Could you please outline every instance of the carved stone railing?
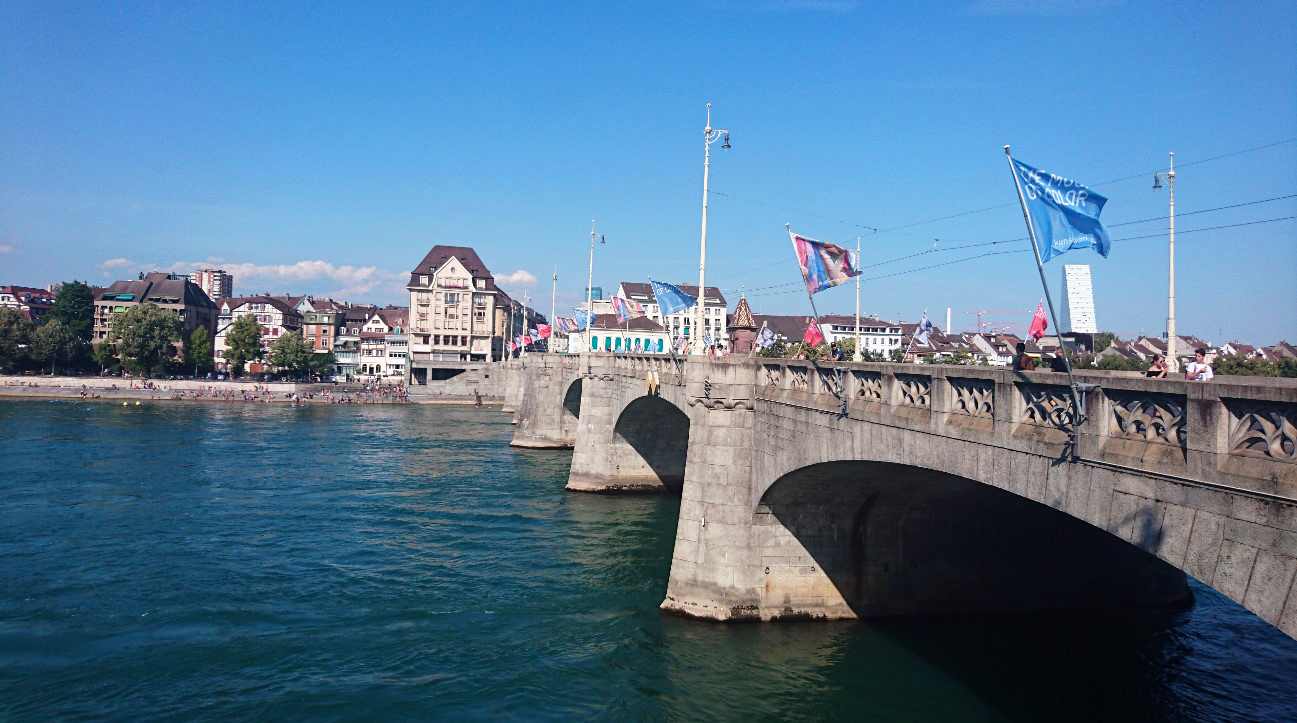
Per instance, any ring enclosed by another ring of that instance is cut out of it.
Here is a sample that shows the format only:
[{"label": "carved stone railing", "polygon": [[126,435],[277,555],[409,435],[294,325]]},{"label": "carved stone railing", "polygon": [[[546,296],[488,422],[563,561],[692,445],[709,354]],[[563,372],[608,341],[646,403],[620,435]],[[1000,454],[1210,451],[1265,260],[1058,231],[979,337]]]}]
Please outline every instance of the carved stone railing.
[{"label": "carved stone railing", "polygon": [[1249,400],[1224,399],[1225,406],[1229,413],[1229,422],[1228,446],[1230,454],[1267,458],[1282,462],[1297,463],[1297,404],[1288,404]]},{"label": "carved stone railing", "polygon": [[1023,402],[1020,423],[1041,427],[1046,427],[1064,430],[1069,428],[1075,416],[1074,405],[1069,387],[1043,384],[1022,383],[1016,385]]},{"label": "carved stone railing", "polygon": [[932,377],[912,374],[896,374],[896,400],[899,405],[923,408],[931,408],[932,382]]},{"label": "carved stone railing", "polygon": [[994,419],[994,384],[993,380],[958,378],[946,378],[951,390],[950,403],[950,409],[952,413],[974,417]]},{"label": "carved stone railing", "polygon": [[1109,418],[1108,437],[1169,444],[1175,446],[1185,446],[1188,434],[1186,427],[1185,398],[1179,395],[1115,390],[1106,391],[1112,412]]},{"label": "carved stone railing", "polygon": [[882,374],[878,372],[856,370],[852,370],[851,373],[853,390],[852,397],[858,400],[881,402],[884,398]]}]

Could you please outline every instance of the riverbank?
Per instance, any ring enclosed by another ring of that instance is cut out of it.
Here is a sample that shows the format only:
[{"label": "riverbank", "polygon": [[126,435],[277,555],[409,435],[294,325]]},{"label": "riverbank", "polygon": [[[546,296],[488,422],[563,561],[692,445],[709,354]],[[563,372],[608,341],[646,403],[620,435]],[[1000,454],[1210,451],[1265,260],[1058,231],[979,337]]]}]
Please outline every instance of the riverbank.
[{"label": "riverbank", "polygon": [[403,388],[384,386],[367,389],[364,385],[304,384],[285,382],[271,382],[196,380],[136,380],[113,377],[46,377],[0,376],[0,397],[61,400],[97,399],[131,401],[166,401],[170,400],[251,403],[354,404],[403,404],[409,401],[403,393]]}]

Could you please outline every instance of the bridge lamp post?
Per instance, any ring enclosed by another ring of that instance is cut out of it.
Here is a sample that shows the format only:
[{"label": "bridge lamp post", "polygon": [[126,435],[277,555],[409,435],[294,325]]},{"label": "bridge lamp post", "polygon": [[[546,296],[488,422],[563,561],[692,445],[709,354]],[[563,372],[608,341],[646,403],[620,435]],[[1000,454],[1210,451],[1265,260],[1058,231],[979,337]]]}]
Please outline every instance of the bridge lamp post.
[{"label": "bridge lamp post", "polygon": [[1169,274],[1167,332],[1167,355],[1166,362],[1170,371],[1174,372],[1178,371],[1178,360],[1176,354],[1175,308],[1175,267],[1174,244],[1175,235],[1174,210],[1174,183],[1175,179],[1174,164],[1174,152],[1170,152],[1170,166],[1168,172],[1155,172],[1153,189],[1158,191],[1161,187],[1160,180],[1166,177],[1169,191]]},{"label": "bridge lamp post", "polygon": [[692,354],[699,355],[705,353],[700,342],[705,338],[703,329],[705,310],[705,270],[707,223],[709,167],[710,145],[723,136],[722,149],[730,149],[729,130],[713,129],[710,125],[710,103],[707,103],[707,122],[704,129],[705,147],[700,254],[700,269],[696,318],[696,323],[691,334]]}]

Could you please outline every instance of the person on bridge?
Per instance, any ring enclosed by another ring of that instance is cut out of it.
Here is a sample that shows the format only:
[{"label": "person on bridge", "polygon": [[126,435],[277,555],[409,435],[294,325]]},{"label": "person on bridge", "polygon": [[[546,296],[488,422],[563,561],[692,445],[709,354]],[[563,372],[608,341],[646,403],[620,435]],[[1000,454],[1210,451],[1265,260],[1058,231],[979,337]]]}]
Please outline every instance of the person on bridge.
[{"label": "person on bridge", "polygon": [[1193,381],[1211,381],[1214,376],[1213,368],[1205,361],[1206,350],[1201,348],[1195,351],[1195,361],[1186,365],[1186,379]]},{"label": "person on bridge", "polygon": [[1026,354],[1025,342],[1019,342],[1016,346],[1016,353],[1012,361],[1012,369],[1015,371],[1023,371],[1034,370],[1035,366],[1034,362],[1030,356]]},{"label": "person on bridge", "polygon": [[843,357],[842,349],[838,346],[836,342],[830,344],[830,361],[842,361]]},{"label": "person on bridge", "polygon": [[1145,376],[1151,378],[1165,378],[1167,374],[1168,368],[1165,360],[1162,355],[1158,354],[1154,356],[1153,361],[1145,372]]},{"label": "person on bridge", "polygon": [[1054,372],[1061,372],[1065,373],[1068,371],[1067,362],[1064,349],[1061,346],[1057,351],[1055,356],[1051,361],[1051,370]]}]

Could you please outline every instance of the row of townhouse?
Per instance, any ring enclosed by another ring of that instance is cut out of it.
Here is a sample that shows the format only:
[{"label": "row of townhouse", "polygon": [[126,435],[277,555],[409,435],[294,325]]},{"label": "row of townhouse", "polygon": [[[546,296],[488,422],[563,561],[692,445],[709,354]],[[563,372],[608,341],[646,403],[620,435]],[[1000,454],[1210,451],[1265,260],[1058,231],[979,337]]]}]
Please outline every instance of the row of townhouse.
[{"label": "row of townhouse", "polygon": [[[216,367],[227,372],[228,332],[239,317],[252,316],[262,328],[261,343],[264,357],[268,358],[270,346],[284,335],[295,332],[301,334],[308,347],[318,354],[332,352],[334,357],[333,374],[346,379],[404,377],[407,370],[407,310],[402,307],[378,307],[370,305],[355,305],[307,296],[274,296],[265,294],[256,296],[223,298],[220,303],[214,348]],[[267,363],[249,365],[249,371],[255,373],[270,370]]]}]

